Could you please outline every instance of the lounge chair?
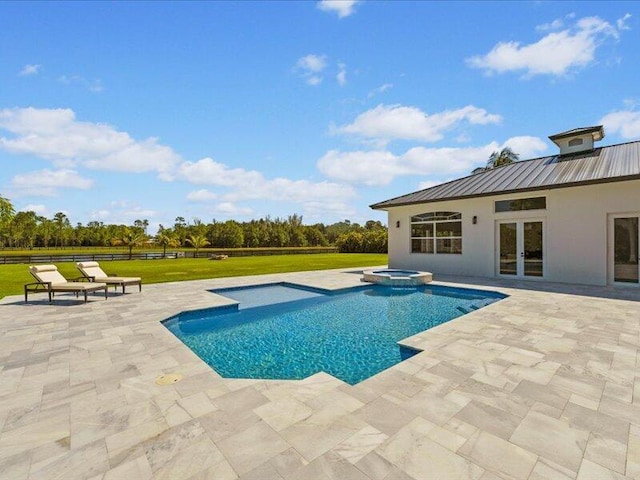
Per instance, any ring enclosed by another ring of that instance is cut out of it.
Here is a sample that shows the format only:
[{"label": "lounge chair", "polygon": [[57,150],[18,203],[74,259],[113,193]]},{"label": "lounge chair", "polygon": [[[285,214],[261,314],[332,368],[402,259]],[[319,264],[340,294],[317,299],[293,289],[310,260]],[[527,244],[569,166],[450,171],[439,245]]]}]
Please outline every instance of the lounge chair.
[{"label": "lounge chair", "polygon": [[140,277],[121,277],[106,274],[101,268],[98,262],[92,261],[88,262],[77,262],[77,267],[83,276],[93,282],[105,283],[108,285],[113,285],[116,290],[118,286],[122,286],[122,293],[125,294],[125,287],[128,285],[139,285],[139,291],[141,291],[141,285],[142,281]]},{"label": "lounge chair", "polygon": [[51,303],[56,292],[70,292],[75,293],[77,298],[80,292],[84,293],[84,301],[87,302],[87,293],[101,290],[105,290],[105,300],[107,297],[107,291],[108,287],[106,283],[94,283],[83,281],[69,281],[60,273],[55,265],[39,265],[37,266],[29,266],[30,274],[38,281],[24,285],[25,303],[27,302],[28,292],[47,292],[49,297],[49,302]]}]

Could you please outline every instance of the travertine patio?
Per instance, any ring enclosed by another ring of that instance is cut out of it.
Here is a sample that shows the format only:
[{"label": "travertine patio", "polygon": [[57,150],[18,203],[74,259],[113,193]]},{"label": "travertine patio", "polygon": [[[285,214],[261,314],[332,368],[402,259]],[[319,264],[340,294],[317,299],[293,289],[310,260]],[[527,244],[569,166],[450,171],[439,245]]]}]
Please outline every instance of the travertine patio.
[{"label": "travertine patio", "polygon": [[[353,387],[322,373],[302,381],[226,380],[217,375],[158,322],[180,311],[222,304],[226,300],[206,291],[213,287],[286,281],[326,288],[360,285],[360,274],[344,270],[223,279],[144,286],[142,293],[113,296],[107,300],[91,296],[88,305],[62,295],[50,306],[42,294],[25,306],[21,297],[9,297],[0,302],[0,479],[236,479],[388,479],[530,479],[640,479],[640,289],[619,290],[524,283],[506,285],[496,281],[464,279],[475,288],[494,288],[511,297],[408,339],[407,343],[426,351]],[[156,385],[155,378],[166,373],[182,373],[183,381],[170,385]]]}]

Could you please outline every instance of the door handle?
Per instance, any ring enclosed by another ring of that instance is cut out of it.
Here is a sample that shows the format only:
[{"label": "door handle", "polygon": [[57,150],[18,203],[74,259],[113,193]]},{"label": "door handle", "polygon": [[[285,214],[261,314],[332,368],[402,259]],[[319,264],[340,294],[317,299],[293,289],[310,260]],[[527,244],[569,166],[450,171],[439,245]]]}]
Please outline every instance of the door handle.
[{"label": "door handle", "polygon": [[524,252],[521,252],[520,255],[521,258],[524,258],[525,254],[524,256]]}]

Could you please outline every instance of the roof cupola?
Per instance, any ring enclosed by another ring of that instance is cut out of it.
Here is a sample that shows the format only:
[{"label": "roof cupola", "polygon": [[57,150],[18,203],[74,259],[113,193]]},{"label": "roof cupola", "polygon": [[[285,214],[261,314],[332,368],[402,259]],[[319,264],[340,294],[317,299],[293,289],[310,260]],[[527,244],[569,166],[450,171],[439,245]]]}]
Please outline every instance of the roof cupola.
[{"label": "roof cupola", "polygon": [[577,128],[549,136],[549,139],[553,141],[560,149],[560,155],[572,154],[587,151],[594,150],[594,142],[601,140],[605,135],[603,125],[589,127]]}]

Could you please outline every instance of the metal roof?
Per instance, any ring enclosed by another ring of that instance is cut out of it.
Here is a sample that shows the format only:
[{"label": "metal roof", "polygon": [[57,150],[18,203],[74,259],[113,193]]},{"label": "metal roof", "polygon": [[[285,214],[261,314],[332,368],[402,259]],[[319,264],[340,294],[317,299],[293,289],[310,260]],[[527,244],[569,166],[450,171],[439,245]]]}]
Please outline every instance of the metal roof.
[{"label": "metal roof", "polygon": [[489,170],[371,205],[372,209],[384,209],[397,206],[494,195],[500,194],[551,189],[598,183],[604,183],[640,179],[640,141],[598,148],[593,150],[573,154],[557,155],[522,161]]}]

